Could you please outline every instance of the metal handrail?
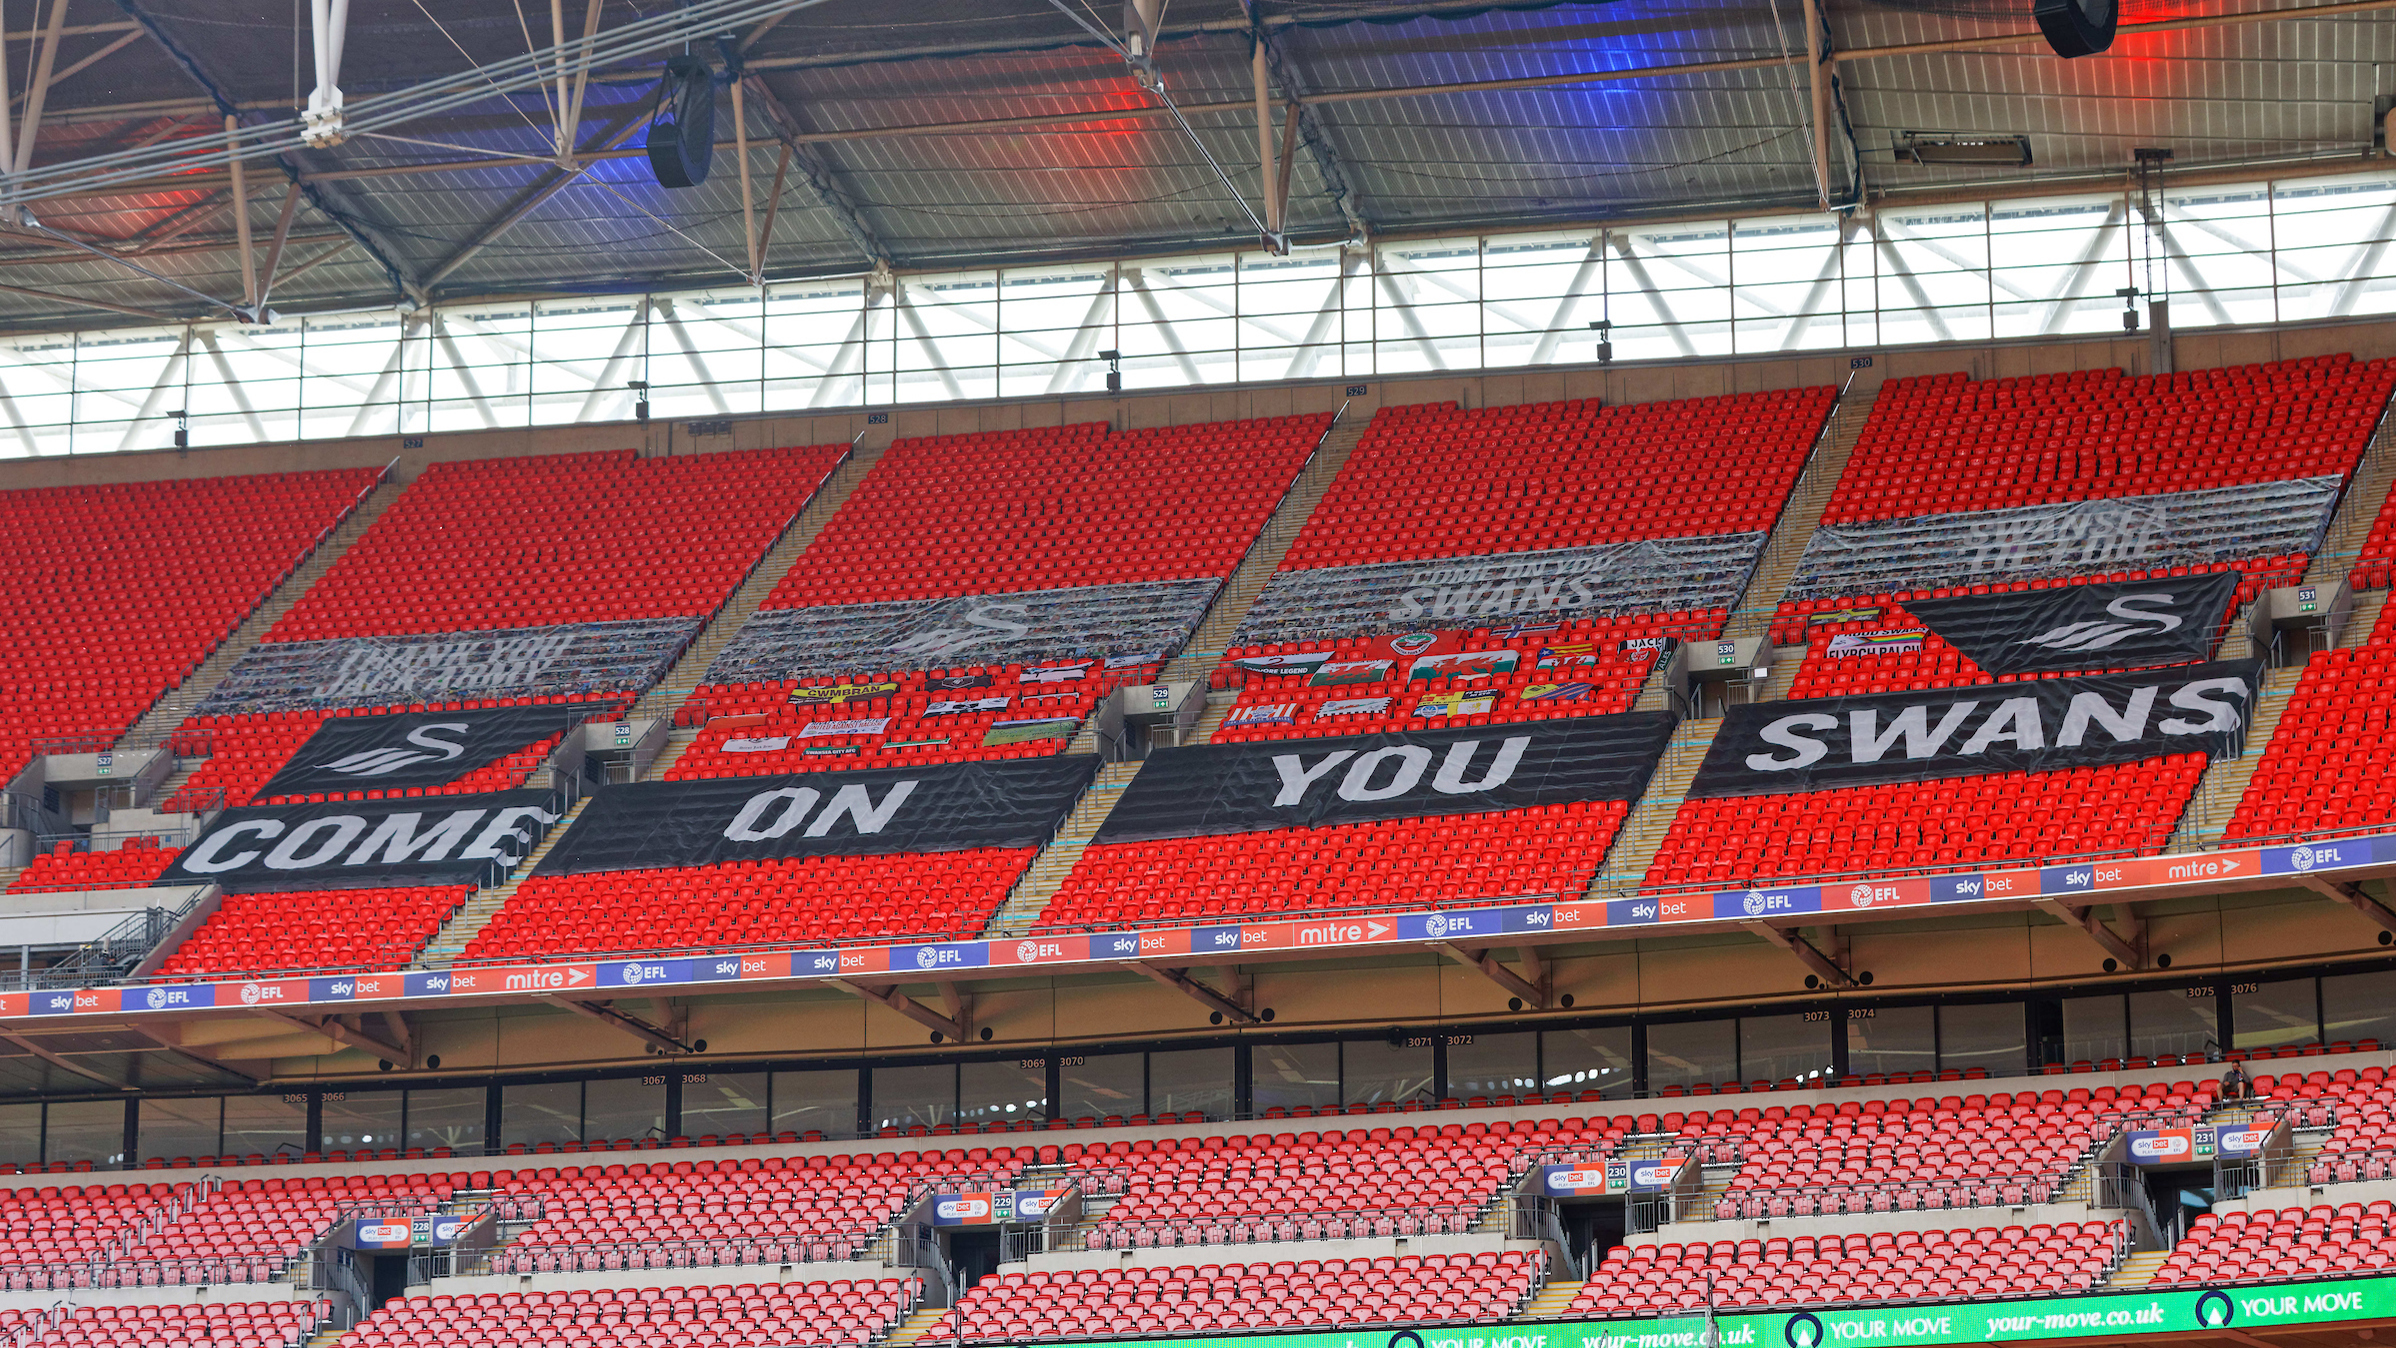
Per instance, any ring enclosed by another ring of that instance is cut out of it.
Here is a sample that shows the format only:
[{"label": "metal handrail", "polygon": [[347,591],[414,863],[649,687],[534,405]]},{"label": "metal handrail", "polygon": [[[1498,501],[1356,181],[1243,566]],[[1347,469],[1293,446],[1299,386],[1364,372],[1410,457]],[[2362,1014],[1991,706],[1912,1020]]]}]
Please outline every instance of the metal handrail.
[{"label": "metal handrail", "polygon": [[1118,1220],[1102,1216],[1074,1232],[1065,1233],[1063,1244],[1051,1248],[1092,1250],[1291,1242],[1437,1234],[1466,1234],[1480,1225],[1489,1203],[1476,1206],[1412,1204],[1408,1206],[1170,1218],[1134,1218]]}]

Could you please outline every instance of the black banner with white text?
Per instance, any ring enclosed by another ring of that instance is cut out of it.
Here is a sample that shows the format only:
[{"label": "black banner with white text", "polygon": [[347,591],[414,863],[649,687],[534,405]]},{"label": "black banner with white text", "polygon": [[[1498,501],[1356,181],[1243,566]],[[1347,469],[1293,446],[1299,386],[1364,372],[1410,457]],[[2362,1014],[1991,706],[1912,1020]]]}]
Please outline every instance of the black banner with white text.
[{"label": "black banner with white text", "polygon": [[1149,755],[1093,840],[1109,843],[1492,811],[1577,801],[1634,800],[1641,793],[1676,725],[1668,712],[1635,713],[1357,736],[1207,745],[1157,750]]},{"label": "black banner with white text", "polygon": [[2241,582],[2234,571],[2132,582],[2103,582],[2015,592],[1907,601],[1906,610],[1946,642],[1991,674],[2049,673],[2100,668],[2130,668],[2203,661]]},{"label": "black banner with white text", "polygon": [[588,706],[552,705],[327,718],[284,767],[257,792],[261,798],[376,789],[385,790],[443,786],[577,724],[589,711]]},{"label": "black banner with white text", "polygon": [[2045,771],[2131,762],[2176,753],[2235,754],[2241,745],[2261,672],[2260,661],[2242,660],[2124,673],[1822,699],[1766,702],[1731,707],[1686,795],[1691,799],[1791,793],[2002,772]]},{"label": "black banner with white text", "polygon": [[245,807],[224,812],[154,883],[163,885],[217,883],[234,893],[305,889],[482,882],[525,857],[566,810],[563,797],[548,791],[522,790],[496,793],[390,800]]},{"label": "black banner with white text", "polygon": [[820,855],[869,855],[1038,846],[1048,842],[1092,779],[1099,759],[1082,755],[921,767],[636,783],[604,786],[536,871],[541,874],[704,866],[721,862]]}]

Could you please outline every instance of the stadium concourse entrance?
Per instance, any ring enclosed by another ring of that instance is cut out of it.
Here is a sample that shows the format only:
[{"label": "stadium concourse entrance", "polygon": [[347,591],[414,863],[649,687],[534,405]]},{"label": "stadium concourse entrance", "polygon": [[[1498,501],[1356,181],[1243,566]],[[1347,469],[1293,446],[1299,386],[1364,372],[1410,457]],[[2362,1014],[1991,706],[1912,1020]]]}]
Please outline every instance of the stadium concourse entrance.
[{"label": "stadium concourse entrance", "polygon": [[1584,1274],[1596,1267],[1610,1250],[1624,1243],[1629,1229],[1630,1204],[1623,1196],[1612,1197],[1555,1199],[1555,1215],[1569,1263]]},{"label": "stadium concourse entrance", "polygon": [[960,1295],[969,1290],[981,1279],[995,1273],[1001,1261],[1004,1241],[1004,1229],[998,1226],[942,1228],[939,1233],[943,1253],[955,1280],[955,1290]]}]

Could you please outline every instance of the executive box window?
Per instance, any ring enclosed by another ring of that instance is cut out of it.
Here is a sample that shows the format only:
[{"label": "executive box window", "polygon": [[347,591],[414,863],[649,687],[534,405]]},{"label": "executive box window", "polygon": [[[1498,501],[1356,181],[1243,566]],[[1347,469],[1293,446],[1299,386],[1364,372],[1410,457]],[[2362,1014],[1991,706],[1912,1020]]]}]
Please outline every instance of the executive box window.
[{"label": "executive box window", "polygon": [[1109,1054],[1065,1055],[1059,1062],[1060,1116],[1067,1119],[1125,1117],[1146,1111],[1144,1078],[1146,1055],[1138,1053]]},{"label": "executive box window", "polygon": [[872,1107],[875,1129],[939,1126],[954,1121],[957,1105],[957,1063],[876,1068],[872,1077]]},{"label": "executive box window", "polygon": [[1327,1107],[1340,1103],[1340,1044],[1334,1043],[1258,1045],[1252,1052],[1252,1104],[1258,1114],[1272,1108]]},{"label": "executive box window", "polygon": [[2129,1041],[2125,998],[2118,993],[2091,997],[2067,998],[2062,1001],[2065,1059],[2071,1062],[2098,1062],[2125,1056]]},{"label": "executive box window", "polygon": [[1447,1091],[1449,1098],[1466,1099],[1541,1092],[1539,1061],[1539,1035],[1535,1032],[1451,1036],[1447,1045]]},{"label": "executive box window", "polygon": [[1046,1064],[1044,1059],[967,1062],[959,1065],[959,1118],[969,1124],[1008,1124],[1025,1121],[1044,1122],[1047,1112]]},{"label": "executive box window", "polygon": [[[1934,1070],[1940,1065],[1937,1008],[1926,1006],[1859,1008],[1843,1013],[1847,1037],[1848,1069],[1851,1075],[1911,1073],[1920,1070]],[[2018,1028],[2021,1017],[2017,1007],[2014,1017]]]},{"label": "executive box window", "polygon": [[2396,1045],[2396,971],[2376,971],[2363,973],[2327,976],[2320,980],[2324,1028],[2329,1041],[2350,1041],[2366,1038],[2377,1039],[2383,1046]]},{"label": "executive box window", "polygon": [[504,1145],[558,1143],[581,1140],[581,1082],[510,1085],[503,1088],[501,1115]]},{"label": "executive box window", "polygon": [[1180,1113],[1195,1110],[1209,1120],[1229,1118],[1233,1113],[1237,1055],[1231,1047],[1165,1051],[1148,1054],[1148,1101],[1150,1114]]},{"label": "executive box window", "polygon": [[376,1092],[327,1092],[322,1100],[322,1150],[375,1150],[400,1147],[405,1103],[403,1091]]},{"label": "executive box window", "polygon": [[1385,1039],[1350,1040],[1341,1044],[1342,1103],[1368,1105],[1428,1098],[1432,1095],[1435,1051],[1431,1038],[1408,1038],[1394,1045]]},{"label": "executive box window", "polygon": [[430,1152],[444,1146],[459,1156],[484,1152],[488,1091],[485,1087],[414,1089],[406,1094],[405,1145]]},{"label": "executive box window", "polygon": [[51,1163],[89,1161],[96,1166],[120,1166],[124,1160],[125,1106],[121,1099],[84,1102],[54,1102],[48,1106],[44,1160]]},{"label": "executive box window", "polygon": [[0,1162],[21,1165],[36,1165],[42,1162],[43,1119],[44,1107],[41,1103],[0,1105]]},{"label": "executive box window", "polygon": [[2214,986],[2208,985],[2137,991],[2129,993],[2130,1051],[2133,1056],[2148,1057],[2169,1054],[2205,1053],[2220,1048],[2220,1004]]},{"label": "executive box window", "polygon": [[662,1077],[592,1079],[584,1083],[581,1135],[583,1141],[637,1140],[665,1136],[665,1085]]},{"label": "executive box window", "polygon": [[1841,1011],[1818,1011],[1759,1017],[1742,1017],[1739,1021],[1739,1077],[1752,1083],[1794,1080],[1803,1083],[1817,1083],[1831,1074],[1832,1035],[1837,1031]]},{"label": "executive box window", "polygon": [[[293,1095],[228,1096],[224,1101],[220,1155],[248,1157],[304,1152],[307,1142],[307,1096]],[[473,1092],[480,1099],[485,1093],[479,1088]]]},{"label": "executive box window", "polygon": [[2232,985],[2232,1025],[2235,1048],[2247,1049],[2307,1044],[2321,1037],[2320,980],[2298,979]]},{"label": "executive box window", "polygon": [[684,1076],[680,1134],[695,1138],[710,1136],[751,1135],[768,1130],[770,1074],[762,1072],[711,1072]]},{"label": "executive box window", "polygon": [[1739,1079],[1737,1021],[1719,1020],[1654,1024],[1647,1028],[1648,1083],[1651,1094],[1669,1087],[1721,1083]]},{"label": "executive box window", "polygon": [[142,1157],[171,1159],[219,1155],[226,1099],[219,1097],[190,1099],[144,1098],[139,1109],[139,1147]]},{"label": "executive box window", "polygon": [[772,1129],[775,1133],[794,1132],[803,1137],[812,1132],[831,1138],[853,1137],[858,1131],[860,1073],[854,1068],[773,1072],[771,1086]]},{"label": "executive box window", "polygon": [[1984,1069],[1993,1076],[2019,1074],[2029,1067],[2027,1010],[2022,1003],[2004,1003],[1941,1005],[1938,1009],[1939,1067],[1948,1070]]},{"label": "executive box window", "polygon": [[1578,1029],[1549,1030],[1541,1032],[1541,1066],[1545,1090],[1580,1092],[1596,1088],[1605,1099],[1628,1099],[1633,1089],[1633,1028],[1627,1025]]}]

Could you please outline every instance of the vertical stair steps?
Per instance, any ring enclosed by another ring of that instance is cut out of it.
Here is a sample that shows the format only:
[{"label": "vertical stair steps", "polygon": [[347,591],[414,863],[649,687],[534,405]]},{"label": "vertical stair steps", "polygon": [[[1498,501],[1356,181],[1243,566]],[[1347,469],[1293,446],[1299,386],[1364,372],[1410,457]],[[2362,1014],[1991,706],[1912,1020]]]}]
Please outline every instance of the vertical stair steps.
[{"label": "vertical stair steps", "polygon": [[1735,606],[1723,635],[1734,638],[1764,635],[1840,479],[1877,398],[1878,388],[1859,393],[1848,391],[1836,403],[1822,435],[1766,543],[1751,580]]},{"label": "vertical stair steps", "polygon": [[1332,428],[1259,533],[1258,538],[1199,623],[1185,650],[1168,664],[1162,681],[1203,680],[1211,673],[1259,593],[1276,572],[1302,528],[1354,450],[1371,421],[1367,416],[1344,417]]},{"label": "vertical stair steps", "polygon": [[885,448],[857,448],[828,475],[811,498],[722,607],[718,609],[655,686],[636,703],[635,715],[671,715],[704,679],[707,669],[826,527],[882,457]]},{"label": "vertical stair steps", "polygon": [[413,962],[416,967],[444,967],[454,962],[537,866],[572,827],[595,796],[586,794],[572,805],[566,813],[516,869],[501,883],[478,890],[454,913]]},{"label": "vertical stair steps", "polygon": [[1592,894],[1636,892],[1665,835],[1722,721],[1717,719],[1685,720],[1680,724],[1645,792],[1626,818],[1592,883]]},{"label": "vertical stair steps", "polygon": [[990,939],[1013,938],[1026,933],[1066,878],[1130,781],[1138,774],[1142,764],[1136,761],[1104,765],[1057,833],[1014,886],[983,934]]},{"label": "vertical stair steps", "polygon": [[1557,1279],[1549,1282],[1537,1292],[1514,1318],[1518,1321],[1543,1321],[1560,1319],[1566,1314],[1584,1285],[1584,1281]]}]

